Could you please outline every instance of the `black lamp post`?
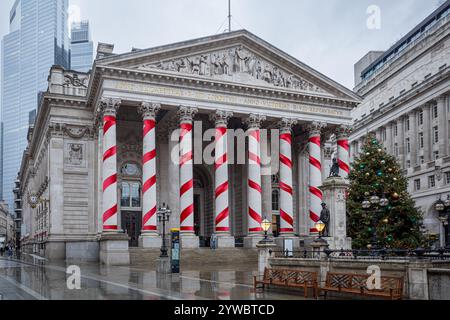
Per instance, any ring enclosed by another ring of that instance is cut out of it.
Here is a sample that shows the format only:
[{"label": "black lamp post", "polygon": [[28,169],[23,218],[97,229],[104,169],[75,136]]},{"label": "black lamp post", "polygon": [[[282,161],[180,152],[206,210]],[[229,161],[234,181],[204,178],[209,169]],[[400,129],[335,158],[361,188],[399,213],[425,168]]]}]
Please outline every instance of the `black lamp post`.
[{"label": "black lamp post", "polygon": [[450,228],[449,224],[450,220],[450,195],[448,195],[446,200],[444,201],[440,199],[436,202],[435,206],[436,212],[437,210],[439,215],[439,219],[442,223],[445,231],[445,225],[447,225],[447,238],[445,242],[445,248],[450,251]]},{"label": "black lamp post", "polygon": [[371,227],[372,231],[370,247],[373,250],[378,249],[378,241],[376,229],[376,225],[379,217],[379,214],[382,213],[382,209],[386,207],[389,203],[389,201],[384,194],[381,198],[375,194],[368,198],[369,193],[366,193],[366,197],[362,204],[362,208],[368,211],[372,208],[371,213]]},{"label": "black lamp post", "polygon": [[157,212],[159,222],[162,222],[162,245],[160,250],[161,252],[160,256],[161,258],[166,257],[168,257],[166,244],[165,233],[165,226],[166,222],[168,222],[170,217],[171,211],[168,205],[166,208],[165,203],[163,203],[163,207],[160,207]]}]

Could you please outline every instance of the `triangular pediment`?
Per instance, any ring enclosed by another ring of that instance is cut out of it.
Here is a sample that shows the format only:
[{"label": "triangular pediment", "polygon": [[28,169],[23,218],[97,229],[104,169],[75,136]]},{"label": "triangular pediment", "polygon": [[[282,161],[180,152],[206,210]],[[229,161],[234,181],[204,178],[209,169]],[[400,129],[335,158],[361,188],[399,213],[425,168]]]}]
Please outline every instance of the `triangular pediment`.
[{"label": "triangular pediment", "polygon": [[275,89],[285,90],[358,101],[356,94],[295,59],[245,30],[178,43],[171,45],[136,51],[129,53],[110,57],[100,60],[99,63],[129,69],[148,71],[162,71],[173,74],[187,75],[201,78],[214,79],[231,83],[250,85]]}]

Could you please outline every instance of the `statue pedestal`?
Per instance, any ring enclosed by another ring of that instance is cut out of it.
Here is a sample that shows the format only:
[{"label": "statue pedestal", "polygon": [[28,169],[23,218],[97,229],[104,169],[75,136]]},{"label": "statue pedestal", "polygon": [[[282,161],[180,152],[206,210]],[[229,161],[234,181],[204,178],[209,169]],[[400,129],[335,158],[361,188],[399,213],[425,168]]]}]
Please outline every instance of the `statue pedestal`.
[{"label": "statue pedestal", "polygon": [[347,250],[351,249],[351,238],[347,237],[346,230],[346,193],[349,187],[348,180],[341,177],[328,177],[320,188],[323,193],[323,200],[327,205],[330,212],[330,220],[328,226],[328,233],[327,237],[323,237],[327,240],[330,249],[335,250],[343,249]]}]

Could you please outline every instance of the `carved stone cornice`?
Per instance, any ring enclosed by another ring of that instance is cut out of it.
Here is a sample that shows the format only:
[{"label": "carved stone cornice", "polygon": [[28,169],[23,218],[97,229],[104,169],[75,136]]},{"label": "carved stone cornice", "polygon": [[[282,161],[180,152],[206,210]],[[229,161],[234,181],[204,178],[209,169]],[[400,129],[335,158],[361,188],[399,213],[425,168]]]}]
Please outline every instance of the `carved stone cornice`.
[{"label": "carved stone cornice", "polygon": [[246,118],[244,122],[248,127],[248,129],[257,129],[261,127],[262,121],[263,123],[266,119],[266,116],[259,114],[254,114],[252,113]]},{"label": "carved stone cornice", "polygon": [[281,132],[279,133],[291,133],[292,129],[292,127],[296,125],[297,124],[297,120],[288,118],[282,118],[278,123],[277,125]]},{"label": "carved stone cornice", "polygon": [[214,121],[216,127],[227,127],[229,119],[233,116],[233,113],[229,111],[219,110],[215,110],[217,111],[213,114],[209,114],[211,115],[209,117],[211,121]]},{"label": "carved stone cornice", "polygon": [[321,135],[322,131],[327,127],[327,124],[325,122],[321,122],[315,121],[306,126],[306,131],[308,132],[309,136],[314,136]]},{"label": "carved stone cornice", "polygon": [[92,137],[94,133],[92,126],[87,126],[89,125],[83,126],[79,126],[62,124],[62,129],[65,134],[71,138],[76,139],[80,139],[86,136]]},{"label": "carved stone cornice", "polygon": [[146,102],[142,102],[138,109],[138,112],[142,115],[144,119],[155,119],[157,114],[160,110],[161,109],[161,105],[157,103]]},{"label": "carved stone cornice", "polygon": [[335,131],[336,135],[337,138],[339,139],[348,138],[351,134],[353,130],[351,126],[345,125],[340,125],[342,126],[338,126]]},{"label": "carved stone cornice", "polygon": [[191,123],[198,112],[198,108],[194,107],[182,106],[180,106],[178,110],[178,114],[180,122],[181,123]]}]

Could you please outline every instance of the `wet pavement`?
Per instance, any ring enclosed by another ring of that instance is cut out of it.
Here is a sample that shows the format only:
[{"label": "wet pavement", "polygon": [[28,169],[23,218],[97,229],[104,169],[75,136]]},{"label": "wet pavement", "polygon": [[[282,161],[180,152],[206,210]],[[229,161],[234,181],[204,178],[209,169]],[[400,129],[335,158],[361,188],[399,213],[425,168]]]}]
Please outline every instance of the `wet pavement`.
[{"label": "wet pavement", "polygon": [[221,266],[219,271],[217,267],[204,266],[198,270],[184,270],[178,275],[162,275],[153,270],[147,270],[145,266],[135,267],[131,266],[109,267],[97,264],[78,264],[81,272],[80,289],[69,289],[67,282],[74,283],[66,272],[69,265],[64,262],[49,262],[29,256],[21,260],[10,260],[6,258],[0,258],[0,299],[7,300],[112,300],[159,300],[163,299],[186,300],[200,300],[204,299],[225,300],[233,300],[304,299],[302,292],[275,290],[255,293],[253,286],[253,276],[258,273],[249,266],[236,267],[232,265]]}]

